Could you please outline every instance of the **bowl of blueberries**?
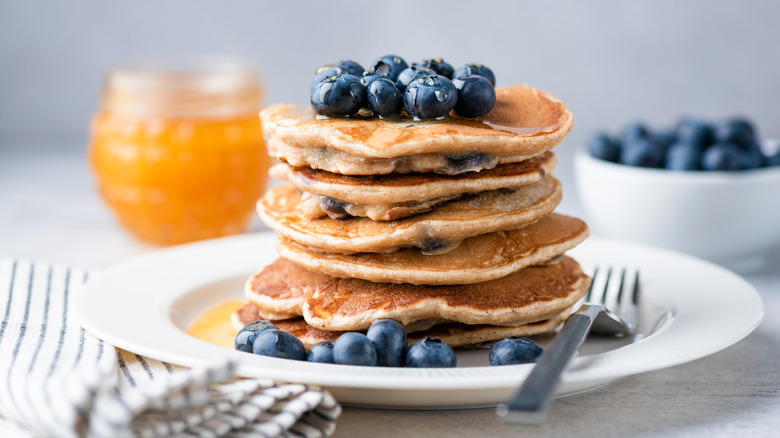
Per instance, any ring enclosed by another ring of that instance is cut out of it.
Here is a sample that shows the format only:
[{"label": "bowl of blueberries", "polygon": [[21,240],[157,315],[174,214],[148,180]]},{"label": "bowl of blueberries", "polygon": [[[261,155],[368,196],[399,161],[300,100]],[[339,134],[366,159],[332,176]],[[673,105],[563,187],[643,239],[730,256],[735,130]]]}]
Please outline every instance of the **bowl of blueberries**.
[{"label": "bowl of blueberries", "polygon": [[780,246],[780,203],[777,197],[780,192],[780,142],[761,138],[750,119],[734,118],[715,122],[685,117],[670,129],[653,129],[642,123],[631,123],[616,135],[601,132],[595,133],[575,155],[575,173],[580,199],[590,225],[597,234],[664,247],[707,259],[742,272],[761,269],[770,251]]}]

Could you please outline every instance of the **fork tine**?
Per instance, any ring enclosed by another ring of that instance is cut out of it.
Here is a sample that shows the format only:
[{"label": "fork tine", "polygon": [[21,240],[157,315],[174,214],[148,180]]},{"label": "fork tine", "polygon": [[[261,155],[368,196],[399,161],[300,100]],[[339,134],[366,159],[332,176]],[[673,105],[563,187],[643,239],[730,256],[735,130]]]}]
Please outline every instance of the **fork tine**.
[{"label": "fork tine", "polygon": [[613,267],[609,266],[607,270],[605,283],[602,295],[599,300],[594,300],[595,303],[604,304],[606,303],[609,290],[610,283],[612,276]]},{"label": "fork tine", "polygon": [[621,308],[621,315],[624,321],[628,326],[630,331],[633,332],[636,327],[638,316],[638,308],[640,292],[640,274],[638,269],[634,272],[633,286],[630,294],[626,290],[626,299],[621,300],[620,304]]},{"label": "fork tine", "polygon": [[602,304],[606,312],[618,315],[620,295],[625,282],[625,269],[610,268],[611,281],[605,286],[604,295],[602,300]]},{"label": "fork tine", "polygon": [[599,266],[595,267],[591,278],[591,282],[586,293],[584,297],[584,301],[586,302],[590,302],[591,301],[591,297],[594,287],[599,271]]},{"label": "fork tine", "polygon": [[628,296],[625,292],[626,272],[626,267],[622,267],[620,275],[620,282],[618,287],[617,294],[614,301],[615,305],[609,308],[617,313],[622,306],[624,296]]}]

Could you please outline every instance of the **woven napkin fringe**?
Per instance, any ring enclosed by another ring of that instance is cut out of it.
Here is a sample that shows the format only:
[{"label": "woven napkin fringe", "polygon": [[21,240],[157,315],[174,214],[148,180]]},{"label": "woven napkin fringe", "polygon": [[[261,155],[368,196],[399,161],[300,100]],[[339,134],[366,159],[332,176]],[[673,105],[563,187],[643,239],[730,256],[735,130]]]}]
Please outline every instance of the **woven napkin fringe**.
[{"label": "woven napkin fringe", "polygon": [[229,361],[206,368],[186,369],[116,349],[84,331],[69,318],[68,305],[70,294],[89,277],[89,272],[17,260],[0,260],[0,315],[4,316],[0,330],[0,430],[24,430],[28,436],[64,437],[270,437],[285,436],[324,437],[333,433],[340,408],[330,394],[320,388],[301,384],[278,384],[268,379],[235,379],[235,365]]}]

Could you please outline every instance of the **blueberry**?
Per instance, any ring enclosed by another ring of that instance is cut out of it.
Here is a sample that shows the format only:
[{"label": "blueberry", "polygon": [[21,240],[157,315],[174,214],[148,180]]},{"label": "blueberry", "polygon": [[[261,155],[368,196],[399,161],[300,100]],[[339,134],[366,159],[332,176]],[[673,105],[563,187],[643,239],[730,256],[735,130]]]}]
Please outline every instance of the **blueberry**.
[{"label": "blueberry", "polygon": [[452,348],[438,338],[431,338],[426,336],[425,338],[412,344],[408,349],[405,361],[407,367],[425,368],[444,367],[456,367],[457,363],[456,357]]},{"label": "blueberry", "polygon": [[354,61],[348,60],[341,60],[336,66],[342,69],[342,74],[348,74],[353,75],[359,77],[364,74],[365,70],[361,65]]},{"label": "blueberry", "polygon": [[377,365],[377,353],[373,343],[363,334],[355,332],[348,332],[341,335],[335,342],[333,348],[333,356],[335,363],[350,365],[373,366]]},{"label": "blueberry", "polygon": [[767,159],[758,143],[754,139],[747,148],[747,149],[742,152],[740,160],[740,169],[752,169],[764,167],[767,165]]},{"label": "blueberry", "polygon": [[408,114],[414,117],[422,119],[439,118],[446,116],[454,107],[457,101],[458,94],[457,90],[453,84],[449,79],[439,76],[422,76],[411,82],[404,93],[404,105]]},{"label": "blueberry", "polygon": [[446,252],[447,249],[453,247],[453,244],[441,238],[433,237],[426,237],[420,246],[420,250],[425,254],[436,254]]},{"label": "blueberry", "polygon": [[297,360],[306,360],[306,350],[300,340],[291,334],[278,329],[267,329],[259,333],[255,339],[253,345],[253,353],[258,355]]},{"label": "blueberry", "polygon": [[753,126],[748,120],[741,118],[735,118],[719,124],[715,128],[715,141],[719,143],[731,143],[741,147],[747,149],[754,140],[755,136],[755,131]]},{"label": "blueberry", "polygon": [[318,68],[313,80],[310,86],[310,94],[314,92],[314,91],[321,82],[327,78],[337,76],[341,74],[341,69],[337,67],[332,67],[322,66]]},{"label": "blueberry", "polygon": [[495,76],[491,69],[481,64],[466,64],[456,69],[453,75],[453,78],[457,78],[462,76],[473,75],[477,75],[485,77],[493,87],[496,83]]},{"label": "blueberry", "polygon": [[413,63],[412,66],[428,68],[436,72],[436,73],[449,79],[453,79],[454,71],[451,65],[440,58],[434,59],[426,59],[419,63]]},{"label": "blueberry", "polygon": [[375,80],[381,78],[387,78],[387,75],[382,73],[372,73],[366,72],[361,78],[361,83],[367,87]]},{"label": "blueberry", "polygon": [[269,329],[279,329],[268,321],[259,320],[247,324],[239,330],[235,338],[234,345],[234,349],[252,353],[253,343],[257,335],[264,330]]},{"label": "blueberry", "polygon": [[591,156],[600,159],[612,162],[619,162],[621,147],[605,133],[601,132],[595,134],[589,138],[586,144],[587,149]]},{"label": "blueberry", "polygon": [[406,88],[411,82],[419,77],[427,75],[430,76],[436,75],[436,72],[429,68],[425,67],[412,66],[407,68],[400,72],[395,82],[396,87],[403,92]]},{"label": "blueberry", "polygon": [[357,76],[351,75],[343,74],[332,77],[329,77],[317,84],[311,95],[311,104],[315,112],[318,114],[329,116],[345,116],[357,113],[365,104],[366,98],[366,87],[362,84]]},{"label": "blueberry", "polygon": [[317,84],[328,77],[335,76],[342,74],[349,74],[360,77],[365,73],[364,68],[354,61],[347,60],[343,60],[338,63],[328,64],[320,66],[315,70],[315,75],[311,85],[311,91],[313,91]]},{"label": "blueberry", "polygon": [[780,166],[780,150],[773,155],[767,158],[766,163],[767,166]]},{"label": "blueberry", "polygon": [[678,123],[676,132],[677,134],[678,140],[697,145],[701,149],[702,149],[711,144],[714,140],[715,133],[713,126],[706,122],[701,120],[690,118],[685,118]]},{"label": "blueberry", "polygon": [[342,69],[335,64],[327,64],[319,66],[315,71],[314,81],[320,81],[325,78],[331,76],[335,76],[343,73]]},{"label": "blueberry", "polygon": [[677,136],[675,131],[671,130],[660,130],[652,133],[651,136],[653,140],[660,145],[666,150],[673,144],[677,141]]},{"label": "blueberry", "polygon": [[637,140],[642,140],[650,138],[650,131],[643,123],[639,122],[632,122],[624,127],[620,134],[620,140],[623,144],[624,149],[627,143],[631,143]]},{"label": "blueberry", "polygon": [[489,113],[495,105],[496,97],[495,89],[484,77],[477,75],[466,75],[454,79],[453,83],[458,91],[458,97],[454,109],[457,114],[464,117],[478,117]]},{"label": "blueberry", "polygon": [[484,169],[489,160],[487,155],[479,153],[473,153],[459,156],[452,156],[446,155],[446,166],[447,174],[452,175],[464,173],[471,171],[478,171]]},{"label": "blueberry", "polygon": [[399,323],[393,320],[387,319],[383,319],[372,322],[365,336],[375,345],[377,357],[376,365],[380,366],[399,367],[403,367],[407,346],[407,335],[403,326]]},{"label": "blueberry", "polygon": [[721,143],[716,143],[707,148],[703,153],[701,166],[703,170],[712,170],[719,171],[736,170],[740,168],[741,156],[741,150],[736,144],[723,142]]},{"label": "blueberry", "polygon": [[349,217],[349,215],[346,211],[343,204],[336,199],[328,196],[322,196],[320,199],[320,208],[330,217],[334,219],[345,219]]},{"label": "blueberry", "polygon": [[539,356],[543,353],[543,349],[532,340],[527,338],[519,337],[508,337],[496,343],[491,349],[489,355],[489,362],[491,366],[530,363],[536,362]]},{"label": "blueberry", "polygon": [[335,341],[331,340],[326,340],[318,343],[312,346],[309,351],[307,355],[307,361],[311,362],[324,363],[335,363],[333,355],[333,348]]},{"label": "blueberry", "polygon": [[656,168],[662,166],[664,162],[664,149],[652,140],[647,138],[636,138],[623,144],[622,151],[620,155],[620,163],[627,165],[645,167],[652,167]]},{"label": "blueberry", "polygon": [[700,170],[701,160],[701,150],[698,144],[695,144],[688,141],[678,141],[670,146],[666,155],[666,168],[672,170]]},{"label": "blueberry", "polygon": [[386,116],[397,115],[401,113],[403,109],[403,96],[401,92],[389,78],[378,78],[369,84],[367,91],[367,100],[369,108],[376,114],[380,116]]},{"label": "blueberry", "polygon": [[386,55],[375,60],[372,64],[370,71],[374,73],[382,73],[387,75],[391,80],[395,81],[400,73],[402,71],[408,67],[408,64],[400,57],[393,55]]}]

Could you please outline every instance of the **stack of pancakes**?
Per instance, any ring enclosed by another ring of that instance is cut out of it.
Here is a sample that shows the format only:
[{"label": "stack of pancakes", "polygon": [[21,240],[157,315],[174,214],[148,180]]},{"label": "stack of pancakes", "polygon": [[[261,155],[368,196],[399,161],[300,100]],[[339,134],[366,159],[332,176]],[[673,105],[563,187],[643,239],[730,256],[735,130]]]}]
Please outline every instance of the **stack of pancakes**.
[{"label": "stack of pancakes", "polygon": [[566,319],[591,282],[574,260],[562,254],[587,238],[588,228],[581,220],[553,213],[561,198],[560,182],[551,175],[557,159],[550,150],[561,142],[571,129],[572,115],[563,103],[548,94],[524,85],[497,89],[496,105],[490,113],[477,119],[450,117],[443,120],[414,121],[409,118],[319,118],[310,109],[289,105],[273,105],[260,113],[270,154],[281,161],[270,173],[290,183],[272,189],[257,203],[260,216],[267,225],[281,234],[277,248],[282,257],[248,279],[246,291],[247,304],[232,316],[237,327],[258,319],[267,319],[299,338],[308,347],[323,340],[336,338],[345,331],[365,331],[374,320],[389,318],[404,324],[411,341],[430,335],[455,346],[549,331]]}]

